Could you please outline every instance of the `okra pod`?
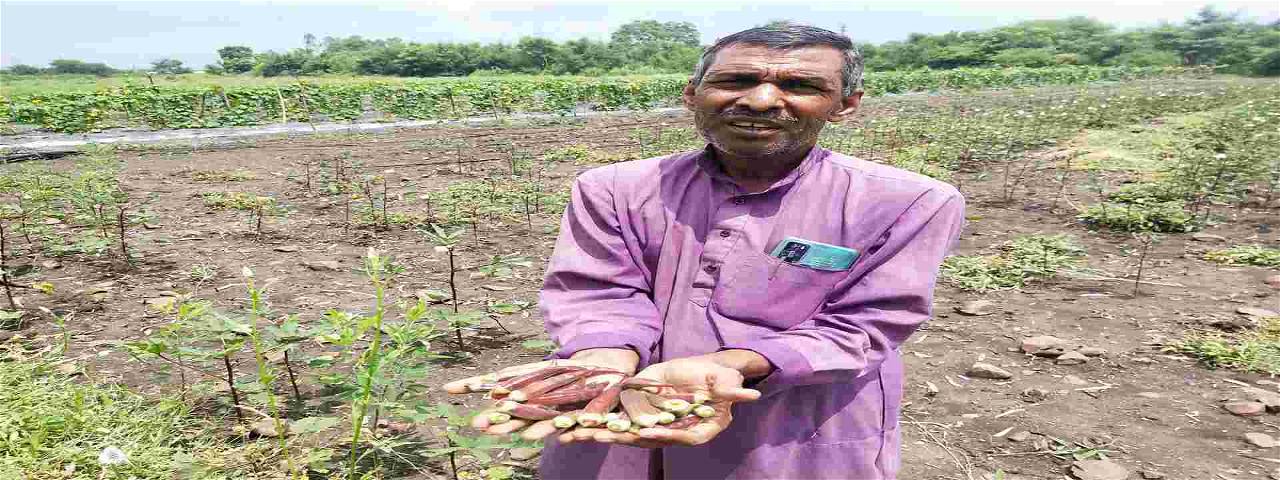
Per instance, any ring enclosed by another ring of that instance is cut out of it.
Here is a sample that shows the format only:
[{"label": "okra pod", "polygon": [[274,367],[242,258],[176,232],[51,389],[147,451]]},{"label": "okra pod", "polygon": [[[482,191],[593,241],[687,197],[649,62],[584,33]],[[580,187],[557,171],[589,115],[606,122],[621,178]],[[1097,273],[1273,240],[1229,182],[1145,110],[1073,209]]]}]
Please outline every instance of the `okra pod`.
[{"label": "okra pod", "polygon": [[579,410],[563,413],[557,416],[553,420],[553,424],[556,428],[563,429],[572,427],[576,424],[578,416],[582,413]]},{"label": "okra pod", "polygon": [[493,425],[501,424],[511,420],[511,416],[507,413],[501,412],[491,412],[487,415],[487,419],[490,424]]},{"label": "okra pod", "polygon": [[607,422],[605,416],[617,406],[622,387],[619,383],[607,388],[599,395],[593,399],[583,408],[582,413],[577,419],[579,424],[585,427],[593,427],[598,426]]},{"label": "okra pod", "polygon": [[546,393],[536,397],[530,398],[525,402],[532,405],[537,405],[552,406],[588,402],[596,398],[606,389],[607,385],[581,385],[575,384]]},{"label": "okra pod", "polygon": [[663,395],[654,394],[646,392],[646,397],[652,405],[662,410],[673,413],[677,415],[684,415],[689,413],[693,409],[692,404],[682,399],[673,399]]},{"label": "okra pod", "polygon": [[584,377],[591,374],[591,370],[581,370],[581,369],[560,374],[540,380],[535,381],[510,392],[507,396],[510,400],[518,402],[523,402],[566,385],[571,384]]},{"label": "okra pod", "polygon": [[542,369],[515,376],[499,382],[491,389],[491,393],[495,395],[507,395],[518,389],[535,382],[553,377],[565,373],[583,370],[583,367],[571,366],[550,366]]},{"label": "okra pod", "polygon": [[631,419],[633,423],[646,427],[651,427],[657,424],[659,415],[662,411],[650,403],[645,392],[634,390],[625,390],[620,393],[620,401],[627,414]]},{"label": "okra pod", "polygon": [[560,415],[561,412],[533,405],[527,405],[511,401],[503,401],[498,404],[498,410],[514,417],[531,420],[545,420],[554,418]]},{"label": "okra pod", "polygon": [[708,405],[700,405],[692,409],[693,415],[702,418],[708,418],[716,416],[717,414],[716,410],[712,407]]},{"label": "okra pod", "polygon": [[616,418],[608,421],[606,428],[611,431],[620,433],[629,431],[632,425],[632,421],[628,418],[626,414],[621,414]]},{"label": "okra pod", "polygon": [[675,414],[668,411],[664,411],[659,414],[657,422],[660,425],[665,425],[673,423],[677,418]]}]

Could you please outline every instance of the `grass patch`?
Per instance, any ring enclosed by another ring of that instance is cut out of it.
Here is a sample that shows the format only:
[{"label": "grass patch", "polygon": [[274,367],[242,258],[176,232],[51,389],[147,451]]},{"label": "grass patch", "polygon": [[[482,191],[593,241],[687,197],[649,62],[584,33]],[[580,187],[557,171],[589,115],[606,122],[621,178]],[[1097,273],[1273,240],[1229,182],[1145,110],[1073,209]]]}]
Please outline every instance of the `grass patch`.
[{"label": "grass patch", "polygon": [[1185,130],[1201,127],[1208,121],[1213,112],[1226,109],[1222,108],[1201,112],[1165,117],[1160,125],[1136,125],[1106,130],[1088,130],[1074,142],[1078,149],[1086,152],[1077,168],[1084,170],[1119,171],[1141,173],[1157,172],[1163,168],[1160,152],[1172,149],[1185,140]]},{"label": "grass patch", "polygon": [[1208,252],[1203,256],[1206,260],[1229,265],[1250,265],[1266,267],[1280,267],[1280,249],[1269,248],[1258,245],[1239,245],[1233,247]]},{"label": "grass patch", "polygon": [[1030,235],[1016,238],[997,247],[998,253],[991,255],[965,256],[950,256],[941,265],[941,277],[944,282],[967,291],[982,292],[1024,287],[1029,281],[1050,279],[1063,269],[1075,268],[1086,253],[1072,238],[1065,235]]},{"label": "grass patch", "polygon": [[[222,434],[191,415],[189,407],[175,400],[148,400],[120,386],[104,384],[87,384],[57,371],[47,358],[0,362],[0,478],[109,478],[113,479],[246,478],[250,473],[211,468],[205,461],[222,462],[236,446],[226,443]],[[128,463],[113,466],[104,474],[98,456],[108,447],[115,447],[127,455]]]},{"label": "grass patch", "polygon": [[246,170],[236,169],[238,170],[210,170],[196,171],[191,173],[191,179],[196,182],[213,183],[218,183],[235,182],[253,180],[257,178],[253,172]]},{"label": "grass patch", "polygon": [[263,207],[275,206],[274,198],[258,196],[250,193],[242,192],[207,192],[201,194],[205,206],[216,209],[253,210]]},{"label": "grass patch", "polygon": [[1105,202],[1087,206],[1079,214],[1077,218],[1090,227],[1129,232],[1146,232],[1183,233],[1195,230],[1197,226],[1191,214],[1186,211],[1184,202],[1176,200],[1149,204],[1133,203]]},{"label": "grass patch", "polygon": [[1280,317],[1270,317],[1262,320],[1258,328],[1238,334],[1210,333],[1195,333],[1166,349],[1195,357],[1204,365],[1211,368],[1226,368],[1250,372],[1256,372],[1273,375],[1280,374]]}]

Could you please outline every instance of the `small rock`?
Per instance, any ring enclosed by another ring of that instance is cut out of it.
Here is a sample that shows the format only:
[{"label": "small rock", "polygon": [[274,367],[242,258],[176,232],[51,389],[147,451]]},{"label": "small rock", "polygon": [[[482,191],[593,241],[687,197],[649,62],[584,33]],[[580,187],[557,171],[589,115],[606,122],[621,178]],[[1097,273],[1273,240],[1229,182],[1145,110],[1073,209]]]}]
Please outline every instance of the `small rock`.
[{"label": "small rock", "polygon": [[1064,382],[1070,385],[1080,386],[1081,385],[1086,385],[1088,382],[1081,378],[1077,376],[1073,375],[1067,375],[1063,377]]},{"label": "small rock", "polygon": [[1196,241],[1222,243],[1227,241],[1226,237],[1201,232],[1197,232],[1192,235],[1192,239]]},{"label": "small rock", "polygon": [[52,260],[47,260],[41,263],[41,268],[48,270],[57,269],[62,267],[62,263]]},{"label": "small rock", "polygon": [[1147,357],[1134,357],[1130,359],[1133,363],[1142,364],[1152,364],[1156,362],[1152,359]]},{"label": "small rock", "polygon": [[1249,443],[1259,448],[1273,448],[1277,446],[1277,440],[1269,435],[1264,433],[1251,432],[1244,434],[1244,439]]},{"label": "small rock", "polygon": [[276,428],[275,420],[271,418],[265,418],[253,424],[250,431],[255,435],[266,438],[274,438],[280,435]]},{"label": "small rock", "polygon": [[1058,357],[1055,361],[1056,364],[1061,365],[1080,365],[1088,362],[1088,357],[1077,351],[1071,351],[1073,352],[1068,352]]},{"label": "small rock", "polygon": [[1024,353],[1051,358],[1059,356],[1063,354],[1066,341],[1053,336],[1043,335],[1023,339],[1021,348]]},{"label": "small rock", "polygon": [[1155,470],[1145,470],[1140,474],[1144,480],[1163,480],[1167,476],[1163,473]]},{"label": "small rock", "polygon": [[1259,402],[1245,401],[1237,401],[1224,404],[1224,408],[1231,413],[1238,416],[1255,416],[1262,415],[1266,410],[1265,405]]},{"label": "small rock", "polygon": [[1098,347],[1082,347],[1077,351],[1087,357],[1100,357],[1106,355],[1106,350]]},{"label": "small rock", "polygon": [[64,222],[63,221],[57,218],[47,217],[49,218],[45,218],[43,223],[47,225],[56,225],[61,224]]},{"label": "small rock", "polygon": [[1264,278],[1264,283],[1271,288],[1280,290],[1280,274],[1268,276],[1265,280]]},{"label": "small rock", "polygon": [[1146,391],[1148,392],[1141,392],[1136,395],[1143,398],[1152,399],[1158,399],[1164,396],[1159,393]]},{"label": "small rock", "polygon": [[1070,471],[1072,476],[1079,480],[1125,480],[1128,476],[1128,470],[1124,467],[1109,460],[1078,460],[1072,463]]},{"label": "small rock", "polygon": [[962,314],[972,316],[984,316],[996,313],[997,307],[995,303],[987,300],[973,300],[965,303],[959,306],[955,307],[956,311]]},{"label": "small rock", "polygon": [[1009,379],[1013,377],[1012,373],[993,365],[981,362],[972,365],[966,372],[966,376],[973,378],[979,378],[1000,380]]},{"label": "small rock", "polygon": [[1038,388],[1028,388],[1021,393],[1021,397],[1025,402],[1034,403],[1042,402],[1047,399],[1049,392],[1046,390]]},{"label": "small rock", "polygon": [[341,270],[341,265],[336,261],[315,261],[311,262],[302,262],[301,265],[313,271],[337,271]]},{"label": "small rock", "polygon": [[162,226],[157,224],[145,223],[143,225],[144,229],[150,230],[154,230],[162,228]]},{"label": "small rock", "polygon": [[274,247],[273,251],[279,252],[283,252],[287,253],[298,252],[300,249],[300,247],[295,245],[286,245],[284,246],[280,246]]},{"label": "small rock", "polygon": [[523,461],[529,460],[539,456],[541,453],[541,449],[535,448],[513,448],[509,450],[509,456],[512,460]]},{"label": "small rock", "polygon": [[1280,313],[1274,311],[1255,307],[1243,306],[1236,309],[1236,313],[1252,317],[1268,318],[1273,317],[1280,317]]},{"label": "small rock", "polygon": [[1024,430],[1020,430],[1010,434],[1006,437],[1008,441],[1015,442],[1022,442],[1027,440],[1031,437],[1031,432]]}]

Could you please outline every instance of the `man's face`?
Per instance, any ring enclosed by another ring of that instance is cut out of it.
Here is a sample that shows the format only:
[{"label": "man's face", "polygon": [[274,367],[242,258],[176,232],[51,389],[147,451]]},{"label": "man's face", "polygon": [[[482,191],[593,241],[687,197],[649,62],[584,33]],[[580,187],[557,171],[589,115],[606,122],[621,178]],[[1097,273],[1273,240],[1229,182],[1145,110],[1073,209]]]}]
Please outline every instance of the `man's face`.
[{"label": "man's face", "polygon": [[704,138],[720,151],[740,157],[757,158],[779,155],[798,155],[812,147],[825,123],[841,121],[856,110],[862,92],[844,97],[841,72],[843,58],[839,50],[826,46],[810,46],[787,50],[773,50],[758,45],[734,44],[718,52],[700,84],[686,86],[683,97],[685,105],[695,113],[696,124]]}]

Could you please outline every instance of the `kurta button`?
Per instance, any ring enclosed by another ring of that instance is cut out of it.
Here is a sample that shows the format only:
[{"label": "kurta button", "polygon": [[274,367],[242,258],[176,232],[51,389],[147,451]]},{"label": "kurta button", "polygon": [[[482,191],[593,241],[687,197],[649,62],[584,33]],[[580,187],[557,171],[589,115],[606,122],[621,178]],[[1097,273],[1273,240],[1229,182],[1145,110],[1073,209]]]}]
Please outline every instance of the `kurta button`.
[{"label": "kurta button", "polygon": [[740,197],[733,199],[733,203],[736,205],[741,205],[745,203],[745,199],[744,199]]},{"label": "kurta button", "polygon": [[731,232],[727,230],[722,230],[719,232],[719,236],[725,238],[731,236]]}]

